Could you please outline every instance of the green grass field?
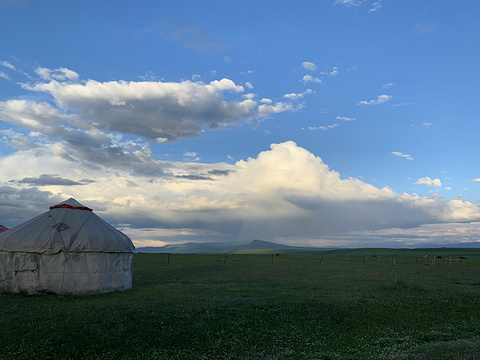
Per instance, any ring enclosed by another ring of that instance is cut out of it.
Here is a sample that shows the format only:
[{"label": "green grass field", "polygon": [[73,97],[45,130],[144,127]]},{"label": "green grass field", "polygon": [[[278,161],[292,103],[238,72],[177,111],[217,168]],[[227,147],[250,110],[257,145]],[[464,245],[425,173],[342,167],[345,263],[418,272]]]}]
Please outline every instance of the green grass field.
[{"label": "green grass field", "polygon": [[[194,255],[134,254],[134,288],[129,291],[87,296],[39,296],[0,295],[0,359],[301,359],[480,359],[480,255],[477,249],[436,249],[410,250],[360,249],[356,250],[272,256],[270,251],[263,254]],[[433,264],[423,254],[442,255]],[[457,260],[458,256],[467,256],[466,262]]]}]

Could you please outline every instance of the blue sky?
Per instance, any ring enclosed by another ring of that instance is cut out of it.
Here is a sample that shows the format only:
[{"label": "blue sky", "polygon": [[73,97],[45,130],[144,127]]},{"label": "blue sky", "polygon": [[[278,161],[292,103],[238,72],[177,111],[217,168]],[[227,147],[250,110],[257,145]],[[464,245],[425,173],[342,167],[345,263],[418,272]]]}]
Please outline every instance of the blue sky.
[{"label": "blue sky", "polygon": [[10,227],[72,196],[129,234],[137,246],[192,241],[228,241],[258,238],[292,244],[327,246],[419,246],[428,243],[453,243],[480,240],[480,173],[478,169],[480,125],[478,119],[480,49],[480,27],[477,20],[480,4],[476,2],[330,0],[290,2],[154,1],[56,1],[0,0],[0,223]]}]

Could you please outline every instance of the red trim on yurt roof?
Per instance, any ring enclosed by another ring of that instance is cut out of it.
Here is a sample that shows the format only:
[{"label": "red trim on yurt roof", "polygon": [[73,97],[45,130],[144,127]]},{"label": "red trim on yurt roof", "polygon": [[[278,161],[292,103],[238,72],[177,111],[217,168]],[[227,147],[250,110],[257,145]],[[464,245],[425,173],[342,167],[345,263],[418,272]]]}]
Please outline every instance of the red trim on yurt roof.
[{"label": "red trim on yurt roof", "polygon": [[66,208],[74,210],[82,210],[93,211],[92,209],[84,206],[74,206],[67,204],[57,204],[59,205],[55,205],[48,208],[51,210],[57,208]]}]

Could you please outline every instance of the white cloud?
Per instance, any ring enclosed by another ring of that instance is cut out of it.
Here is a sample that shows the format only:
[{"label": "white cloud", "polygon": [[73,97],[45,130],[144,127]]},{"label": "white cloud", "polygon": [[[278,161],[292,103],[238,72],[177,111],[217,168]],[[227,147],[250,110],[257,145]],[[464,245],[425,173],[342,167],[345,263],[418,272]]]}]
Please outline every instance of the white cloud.
[{"label": "white cloud", "polygon": [[334,66],[336,67],[333,67],[331,71],[326,71],[322,72],[322,74],[330,76],[334,76],[338,75],[339,71],[338,73],[338,67]]},{"label": "white cloud", "polygon": [[[17,69],[17,67],[9,62],[0,60],[0,66],[2,66],[17,73],[19,73],[26,77],[26,78],[31,79],[31,76],[25,72],[21,70]],[[8,76],[5,72],[4,74],[7,76]],[[2,77],[6,78],[5,76]]]},{"label": "white cloud", "polygon": [[392,104],[393,107],[408,106],[413,105],[413,103],[402,103],[398,104]]},{"label": "white cloud", "polygon": [[298,100],[304,97],[305,95],[313,93],[314,92],[310,89],[308,89],[301,93],[294,93],[286,94],[282,97],[287,98],[293,100]]},{"label": "white cloud", "polygon": [[383,7],[382,0],[377,1],[372,3],[372,7],[369,9],[369,13],[372,12],[374,12],[378,10]]},{"label": "white cloud", "polygon": [[390,82],[385,84],[382,86],[382,87],[386,89],[388,89],[394,86],[394,83]]},{"label": "white cloud", "polygon": [[314,77],[310,75],[305,75],[302,80],[305,84],[309,82],[318,83],[322,83],[322,80],[316,77]]},{"label": "white cloud", "polygon": [[[335,0],[334,4],[338,6],[338,5],[346,7],[358,7],[365,3],[365,0]],[[383,7],[382,0],[374,1],[371,5],[371,7],[368,12],[371,13],[376,11]]]},{"label": "white cloud", "polygon": [[379,95],[377,99],[368,101],[364,100],[359,102],[358,105],[376,105],[387,102],[393,98],[393,96],[387,95]]},{"label": "white cloud", "polygon": [[315,64],[311,62],[305,61],[306,62],[302,62],[302,65],[305,70],[310,71],[315,71],[317,68],[316,64]]},{"label": "white cloud", "polygon": [[359,6],[364,2],[361,0],[335,0],[334,4],[336,5],[340,5],[348,7],[355,7]]},{"label": "white cloud", "polygon": [[440,187],[442,186],[441,182],[438,178],[436,179],[432,179],[429,177],[423,177],[425,178],[421,178],[416,181],[415,184],[420,184],[425,185],[431,187]]},{"label": "white cloud", "polygon": [[252,84],[250,82],[246,82],[245,85],[248,89],[253,89],[254,88]]},{"label": "white cloud", "polygon": [[308,130],[313,131],[318,130],[322,130],[324,131],[329,130],[333,128],[338,127],[338,124],[336,123],[334,124],[324,126],[312,127],[308,127]]},{"label": "white cloud", "polygon": [[393,154],[395,156],[407,159],[408,160],[413,160],[413,157],[412,156],[407,154],[402,154],[404,153],[393,151],[395,152],[391,152],[391,154]]},{"label": "white cloud", "polygon": [[480,183],[480,178],[476,178],[472,180],[474,183]]},{"label": "white cloud", "polygon": [[273,105],[265,104],[258,106],[258,114],[263,117],[267,117],[271,115],[272,114],[279,113],[287,111],[294,111],[298,109],[299,108],[294,107],[292,104],[283,102],[277,102]]},{"label": "white cloud", "polygon": [[0,72],[0,78],[3,78],[7,80],[10,80],[10,78],[6,73],[2,72]]},{"label": "white cloud", "polygon": [[0,66],[6,67],[12,70],[16,70],[16,67],[10,63],[6,61],[0,61]]},{"label": "white cloud", "polygon": [[350,121],[354,121],[355,119],[354,117],[338,116],[336,118],[337,120]]},{"label": "white cloud", "polygon": [[46,68],[42,67],[38,67],[35,71],[43,80],[55,80],[62,81],[66,80],[77,81],[79,78],[79,74],[74,71],[70,70],[66,68],[61,68],[53,70]]}]

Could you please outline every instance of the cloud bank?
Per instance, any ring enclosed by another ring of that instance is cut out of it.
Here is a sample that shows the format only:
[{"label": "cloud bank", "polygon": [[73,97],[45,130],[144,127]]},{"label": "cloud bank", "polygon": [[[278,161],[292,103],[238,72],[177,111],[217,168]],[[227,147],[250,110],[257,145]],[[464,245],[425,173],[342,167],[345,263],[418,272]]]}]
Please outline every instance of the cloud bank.
[{"label": "cloud bank", "polygon": [[[178,82],[144,81],[139,82],[82,80],[76,72],[65,68],[51,69],[39,67],[36,71],[38,78],[22,85],[36,96],[0,101],[0,143],[9,153],[0,158],[0,223],[10,227],[46,210],[51,205],[72,197],[90,207],[114,224],[122,224],[123,230],[139,244],[150,241],[150,245],[174,241],[241,240],[257,238],[272,240],[288,238],[291,243],[316,239],[324,235],[345,232],[417,227],[426,224],[480,221],[479,207],[467,201],[455,200],[443,202],[436,198],[396,193],[387,187],[379,188],[355,178],[344,178],[325,164],[320,157],[290,141],[271,145],[270,149],[232,164],[204,164],[196,152],[184,152],[187,162],[159,161],[151,149],[155,143],[173,142],[183,138],[199,137],[207,129],[229,128],[284,112],[294,112],[302,108],[304,97],[314,91],[287,93],[278,101],[246,93],[244,87],[227,78],[204,83],[187,80]],[[422,178],[416,183],[431,186],[441,186],[439,179]],[[390,100],[390,95],[380,95],[377,100],[364,101],[367,106]],[[412,156],[399,152],[391,152],[395,156],[411,160]],[[339,125],[333,124],[308,130],[329,130]],[[337,116],[336,120],[353,121],[353,117]],[[311,63],[302,65],[313,70]],[[307,82],[316,82],[312,76]]]},{"label": "cloud bank", "polygon": [[[0,167],[11,170],[0,175],[0,184],[15,179],[22,179],[1,188],[0,214],[11,214],[0,219],[5,224],[26,215],[11,210],[25,208],[42,212],[51,204],[72,195],[115,223],[126,224],[126,233],[137,234],[136,241],[156,240],[165,242],[207,239],[238,240],[258,238],[275,240],[289,238],[290,243],[334,233],[394,228],[409,228],[427,224],[476,221],[480,220],[480,210],[477,205],[458,200],[439,202],[435,198],[406,194],[397,194],[388,187],[378,188],[355,178],[343,179],[339,173],[330,169],[321,159],[292,141],[271,145],[271,149],[261,152],[256,157],[238,161],[234,164],[169,163],[164,165],[173,176],[138,176],[133,179],[128,171],[117,168],[114,174],[104,169],[92,169],[52,154],[43,154],[36,160],[40,163],[48,161],[55,174],[36,177],[21,177],[33,159],[19,152],[1,160]],[[147,235],[138,233],[135,229],[154,229]],[[166,229],[170,231],[168,236],[157,235]],[[32,173],[39,170],[30,166]],[[11,163],[18,165],[12,170]],[[94,183],[87,179],[95,179]]]}]

